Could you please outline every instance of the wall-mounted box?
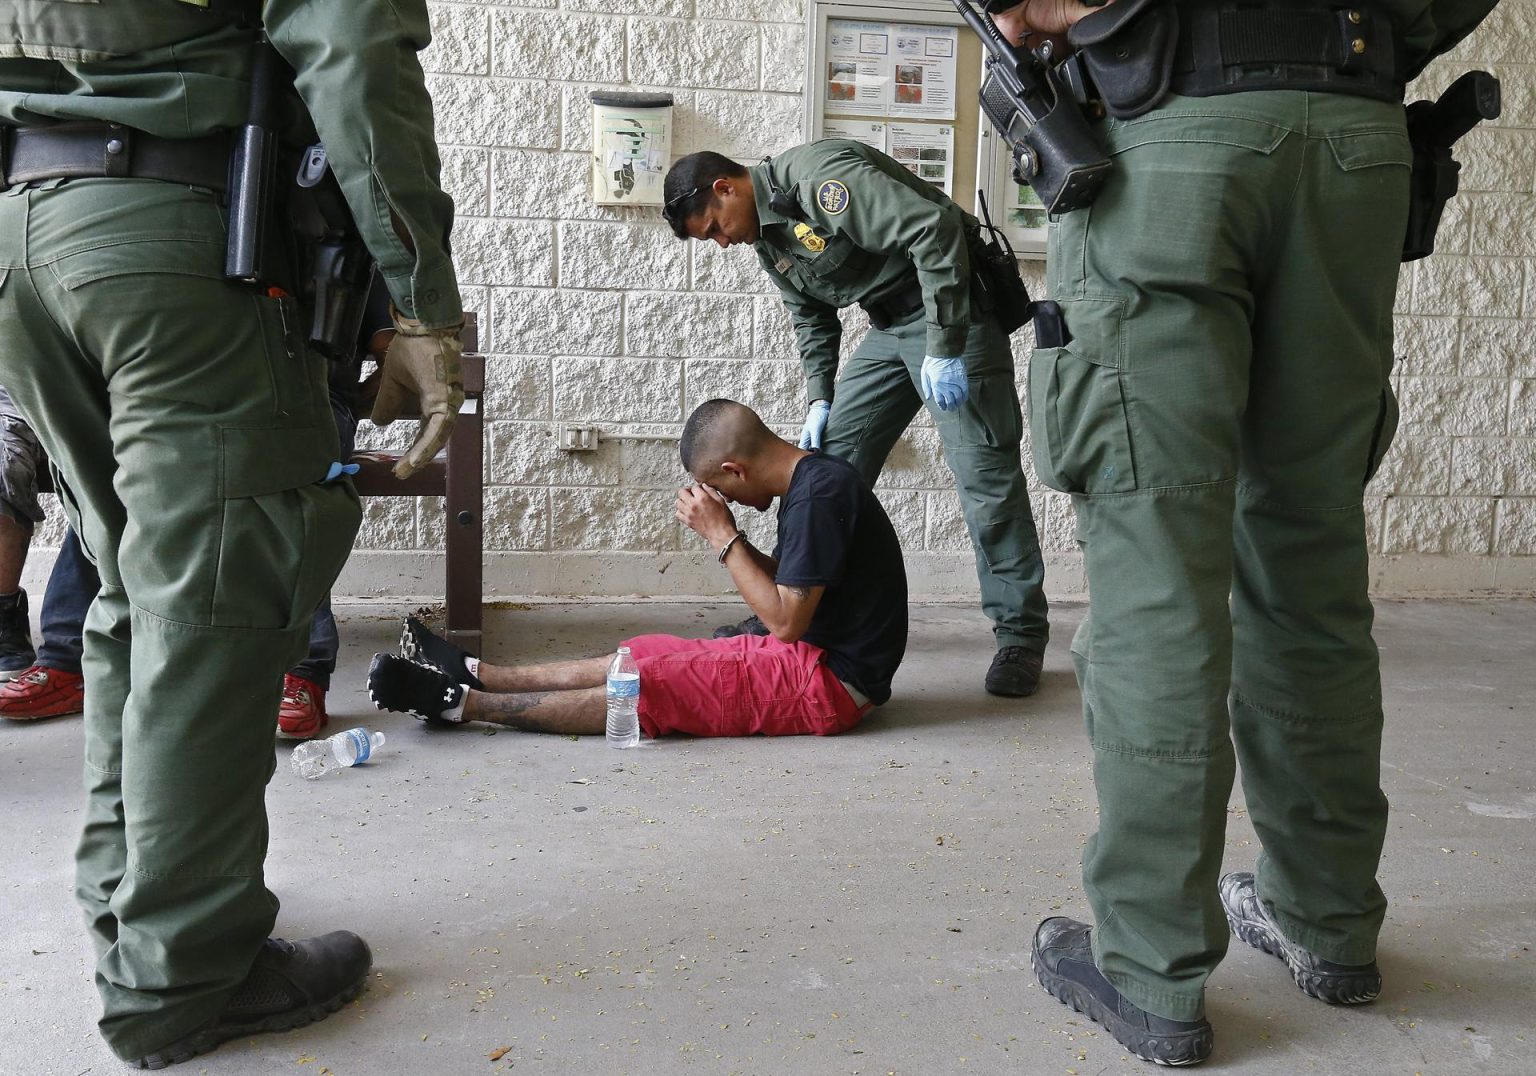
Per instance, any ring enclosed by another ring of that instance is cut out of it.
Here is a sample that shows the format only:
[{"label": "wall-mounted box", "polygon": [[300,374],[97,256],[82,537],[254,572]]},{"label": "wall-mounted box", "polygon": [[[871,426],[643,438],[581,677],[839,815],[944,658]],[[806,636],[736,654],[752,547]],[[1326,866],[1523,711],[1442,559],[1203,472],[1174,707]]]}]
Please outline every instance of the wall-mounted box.
[{"label": "wall-mounted box", "polygon": [[673,97],[669,94],[613,91],[593,91],[588,95],[593,107],[593,200],[598,205],[620,206],[625,205],[660,206],[664,204],[663,179],[670,163]]}]

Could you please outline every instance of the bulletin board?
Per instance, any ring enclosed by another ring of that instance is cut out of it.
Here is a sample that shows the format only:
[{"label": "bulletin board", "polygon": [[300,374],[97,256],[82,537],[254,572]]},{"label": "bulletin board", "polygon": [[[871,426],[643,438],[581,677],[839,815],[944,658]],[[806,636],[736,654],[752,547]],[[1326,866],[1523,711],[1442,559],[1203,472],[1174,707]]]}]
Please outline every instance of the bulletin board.
[{"label": "bulletin board", "polygon": [[1020,257],[1045,257],[1045,213],[1031,210],[1032,192],[1009,179],[1007,146],[981,114],[977,98],[984,52],[981,43],[948,0],[887,0],[872,4],[815,1],[807,13],[807,113],[805,127],[811,138],[840,137],[860,140],[891,155],[921,178],[935,184],[968,211],[980,216],[978,189],[983,190],[992,221],[1005,230]]}]

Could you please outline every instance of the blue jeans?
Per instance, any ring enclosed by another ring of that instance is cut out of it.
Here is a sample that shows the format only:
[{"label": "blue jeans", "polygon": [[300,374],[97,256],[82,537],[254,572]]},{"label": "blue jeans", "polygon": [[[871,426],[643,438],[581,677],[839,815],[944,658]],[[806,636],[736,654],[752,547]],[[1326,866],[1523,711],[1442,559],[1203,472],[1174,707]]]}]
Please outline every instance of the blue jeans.
[{"label": "blue jeans", "polygon": [[95,567],[84,557],[73,529],[68,529],[65,534],[47,584],[40,612],[40,624],[43,640],[35,659],[40,666],[81,674],[83,624],[87,611],[101,585]]},{"label": "blue jeans", "polygon": [[[38,665],[79,674],[81,670],[82,632],[86,614],[101,585],[95,566],[84,557],[73,529],[67,531],[48,581],[39,618],[43,641],[36,658]],[[294,674],[328,689],[339,649],[339,631],[327,597],[316,610],[311,626],[308,656],[290,671]],[[355,444],[356,420],[344,402],[333,392],[330,402],[337,425],[340,460],[350,459]]]},{"label": "blue jeans", "polygon": [[[339,645],[339,634],[328,596],[320,604],[312,620],[308,654],[301,662],[290,670],[290,674],[310,681],[327,690],[335,668]],[[357,420],[343,398],[333,389],[330,400],[338,436],[338,461],[349,461],[355,447]]]}]

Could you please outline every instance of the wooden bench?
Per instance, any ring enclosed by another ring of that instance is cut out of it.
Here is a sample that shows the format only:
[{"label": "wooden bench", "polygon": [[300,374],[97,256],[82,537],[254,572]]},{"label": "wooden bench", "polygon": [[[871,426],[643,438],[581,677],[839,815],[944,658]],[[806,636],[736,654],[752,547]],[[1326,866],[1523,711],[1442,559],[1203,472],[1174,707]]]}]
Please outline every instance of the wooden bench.
[{"label": "wooden bench", "polygon": [[484,419],[483,413],[484,357],[478,353],[478,327],[475,313],[468,313],[461,338],[465,347],[462,363],[465,400],[445,451],[405,481],[391,474],[399,454],[360,451],[351,459],[361,468],[353,480],[360,496],[445,497],[445,577],[446,638],[477,657],[481,654],[482,638]]}]

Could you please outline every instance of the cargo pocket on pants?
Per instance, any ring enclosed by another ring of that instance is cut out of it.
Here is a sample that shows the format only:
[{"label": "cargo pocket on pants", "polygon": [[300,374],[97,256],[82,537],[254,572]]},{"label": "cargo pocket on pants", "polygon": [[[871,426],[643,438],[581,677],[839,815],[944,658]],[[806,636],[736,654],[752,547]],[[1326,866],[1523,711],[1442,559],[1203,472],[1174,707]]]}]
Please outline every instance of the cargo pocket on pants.
[{"label": "cargo pocket on pants", "polygon": [[1120,336],[1120,303],[1112,300],[1075,300],[1062,302],[1072,340],[1066,346],[1034,349],[1029,360],[1029,389],[1031,440],[1036,474],[1045,485],[1060,492],[1094,494],[1127,492],[1136,489],[1133,451],[1119,360]]},{"label": "cargo pocket on pants", "polygon": [[270,629],[295,628],[307,623],[336,578],[351,549],[360,519],[359,501],[349,481],[322,483],[328,462],[334,458],[336,433],[333,427],[224,428],[221,432],[221,477],[223,513],[211,622],[216,626]]}]

